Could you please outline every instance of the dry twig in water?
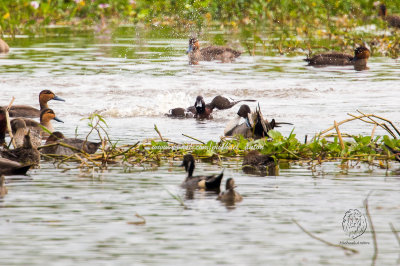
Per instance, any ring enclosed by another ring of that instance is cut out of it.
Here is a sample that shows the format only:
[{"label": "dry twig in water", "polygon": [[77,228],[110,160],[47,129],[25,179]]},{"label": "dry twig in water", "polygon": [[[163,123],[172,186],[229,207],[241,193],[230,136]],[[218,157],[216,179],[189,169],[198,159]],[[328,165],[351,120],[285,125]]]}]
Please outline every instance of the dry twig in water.
[{"label": "dry twig in water", "polygon": [[359,251],[355,249],[349,248],[348,247],[337,244],[334,244],[320,238],[314,235],[310,232],[308,231],[303,227],[294,219],[291,220],[300,228],[300,229],[311,237],[321,242],[326,244],[327,245],[343,249],[344,250],[347,252],[349,252],[349,251],[354,254],[359,253]]}]

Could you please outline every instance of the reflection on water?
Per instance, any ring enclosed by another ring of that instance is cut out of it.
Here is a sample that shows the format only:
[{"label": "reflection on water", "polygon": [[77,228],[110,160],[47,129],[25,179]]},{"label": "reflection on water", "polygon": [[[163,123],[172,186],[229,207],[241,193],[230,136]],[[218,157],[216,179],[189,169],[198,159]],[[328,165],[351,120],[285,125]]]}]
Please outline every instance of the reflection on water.
[{"label": "reflection on water", "polygon": [[[333,243],[349,240],[341,225],[344,214],[351,208],[365,213],[362,203],[369,191],[373,191],[369,201],[371,214],[378,236],[379,251],[384,255],[378,257],[378,264],[394,264],[398,258],[398,245],[387,223],[392,222],[396,228],[400,228],[399,178],[390,171],[357,165],[346,173],[342,173],[337,163],[327,163],[311,172],[307,164],[280,168],[279,175],[261,177],[243,173],[240,161],[223,164],[225,178],[233,177],[244,200],[228,210],[224,204],[216,200],[216,195],[195,190],[192,200],[185,200],[186,210],[166,190],[184,199],[186,191],[178,187],[186,176],[178,161],[164,162],[158,169],[126,168],[116,165],[107,170],[81,171],[74,162],[56,170],[50,161],[30,172],[29,180],[14,180],[7,183],[8,193],[0,202],[0,256],[3,264],[40,264],[51,261],[55,264],[88,263],[97,264],[185,264],[195,256],[200,264],[234,264],[238,265],[283,264],[367,264],[374,251],[369,227],[357,240],[370,243],[352,246],[361,252],[347,257],[341,250],[327,246],[305,235],[291,220],[296,220],[308,230]],[[328,127],[358,109],[383,116],[395,122],[400,120],[398,108],[400,69],[395,67],[399,63],[389,58],[370,58],[369,70],[359,72],[350,67],[307,68],[301,57],[243,55],[233,64],[205,62],[197,66],[189,66],[184,52],[188,42],[185,36],[138,31],[124,27],[108,36],[98,36],[92,33],[55,32],[47,37],[7,39],[12,49],[10,54],[0,56],[0,101],[4,106],[15,95],[15,104],[37,105],[37,95],[43,89],[51,89],[67,101],[49,103],[63,123],[54,126],[68,137],[74,136],[76,128],[80,137],[88,132],[87,122],[80,120],[96,110],[106,117],[111,137],[132,145],[138,140],[159,136],[154,130],[155,123],[164,137],[176,142],[193,142],[181,133],[203,140],[219,140],[227,123],[240,107],[215,112],[213,121],[201,122],[191,119],[171,119],[164,116],[170,108],[191,106],[199,93],[208,101],[219,94],[236,99],[256,98],[265,117],[293,123],[298,138],[302,139]],[[372,129],[362,123],[355,122],[340,129],[349,133],[371,134]],[[199,162],[195,171],[201,174],[211,174],[219,171],[221,167]],[[147,219],[144,227],[133,224],[136,212]],[[293,126],[284,126],[279,129],[286,136],[292,131]],[[249,103],[253,110],[258,103]],[[399,168],[394,162],[390,169]]]}]

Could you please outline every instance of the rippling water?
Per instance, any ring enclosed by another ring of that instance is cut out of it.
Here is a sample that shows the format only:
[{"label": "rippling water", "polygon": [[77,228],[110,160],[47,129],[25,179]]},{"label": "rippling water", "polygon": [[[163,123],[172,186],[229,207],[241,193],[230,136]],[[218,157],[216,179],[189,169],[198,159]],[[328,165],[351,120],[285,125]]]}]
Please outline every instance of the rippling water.
[{"label": "rippling water", "polygon": [[[167,191],[186,198],[179,186],[185,175],[179,161],[163,162],[160,167],[147,169],[113,166],[105,172],[83,172],[74,163],[57,170],[50,162],[43,162],[40,169],[33,170],[25,181],[8,179],[9,194],[0,201],[0,264],[45,264],[69,265],[73,263],[102,265],[117,264],[187,264],[195,258],[197,264],[227,264],[250,265],[281,264],[367,264],[374,253],[370,228],[356,240],[367,244],[348,245],[359,250],[359,254],[348,256],[341,250],[327,246],[307,236],[291,220],[296,220],[308,230],[335,244],[350,239],[342,230],[343,215],[350,209],[357,209],[364,213],[363,201],[371,190],[370,209],[377,234],[379,250],[378,264],[397,264],[399,257],[399,246],[389,226],[390,222],[400,229],[399,177],[390,172],[356,165],[347,172],[343,172],[336,163],[328,163],[312,172],[307,165],[294,165],[287,169],[280,169],[280,176],[263,178],[244,174],[240,169],[241,161],[223,164],[225,176],[234,178],[244,199],[233,210],[216,201],[216,195],[198,192],[193,200],[185,200],[186,210]],[[397,123],[400,119],[398,109],[400,70],[398,61],[388,58],[371,57],[368,71],[356,72],[350,67],[309,68],[302,62],[303,57],[242,55],[233,65],[208,62],[189,67],[185,51],[188,39],[169,35],[145,33],[126,28],[111,35],[104,34],[59,32],[30,39],[23,35],[8,41],[12,49],[10,54],[0,56],[0,102],[5,106],[14,95],[16,104],[37,105],[37,95],[43,89],[50,89],[67,102],[50,102],[50,106],[65,123],[53,125],[67,136],[73,136],[77,126],[79,135],[84,136],[88,128],[82,119],[96,110],[106,118],[112,138],[131,144],[139,140],[156,137],[155,123],[164,137],[176,142],[193,142],[181,133],[205,140],[219,140],[225,126],[240,106],[228,110],[215,112],[214,120],[205,122],[165,118],[169,108],[193,106],[195,97],[200,94],[208,101],[219,94],[236,99],[257,99],[265,117],[292,123],[299,138],[316,133],[347,117],[348,112],[354,113],[358,110],[383,116]],[[357,122],[341,128],[345,133],[370,134],[372,127]],[[221,171],[221,166],[199,163],[196,169],[197,173],[215,173]],[[140,221],[135,212],[146,218],[146,225],[135,225],[130,222]],[[280,130],[285,136],[294,128],[285,125]],[[400,166],[393,163],[391,170]],[[249,103],[254,109],[257,103]]]}]

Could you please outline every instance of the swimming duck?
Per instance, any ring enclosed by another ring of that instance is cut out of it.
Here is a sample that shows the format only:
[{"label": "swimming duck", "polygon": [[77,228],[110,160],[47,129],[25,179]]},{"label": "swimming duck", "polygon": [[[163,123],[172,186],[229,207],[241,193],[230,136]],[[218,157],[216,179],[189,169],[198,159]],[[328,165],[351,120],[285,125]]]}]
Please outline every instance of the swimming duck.
[{"label": "swimming duck", "polygon": [[10,117],[27,117],[31,118],[40,117],[41,111],[47,108],[49,108],[47,103],[51,100],[64,101],[66,101],[65,100],[59,97],[49,90],[42,90],[39,95],[39,100],[40,110],[30,106],[24,105],[16,105],[12,106],[9,112],[10,113]]},{"label": "swimming duck", "polygon": [[0,39],[0,53],[8,53],[9,51],[9,47],[8,45],[4,40]]},{"label": "swimming duck", "polygon": [[245,173],[251,174],[255,174],[263,176],[268,175],[268,176],[272,176],[277,174],[277,165],[272,157],[268,155],[264,155],[259,152],[260,151],[252,150],[247,153],[244,157],[242,165],[243,168],[242,168]]},{"label": "swimming duck", "polygon": [[392,27],[400,28],[400,16],[396,15],[387,15],[387,10],[385,4],[380,4],[379,7],[379,14],[382,18],[383,20],[387,21],[389,26]]},{"label": "swimming duck", "polygon": [[40,154],[38,150],[32,145],[30,134],[30,130],[24,137],[24,143],[22,147],[13,149],[14,150],[2,150],[0,151],[0,155],[4,158],[14,161],[18,162],[24,165],[31,164],[35,165],[39,165],[40,159]]},{"label": "swimming duck", "polygon": [[221,181],[223,177],[223,170],[219,175],[203,176],[193,176],[193,172],[195,168],[195,162],[194,157],[190,154],[188,154],[183,156],[183,162],[181,166],[185,166],[185,170],[188,174],[188,175],[181,185],[183,188],[192,189],[198,189],[213,190],[218,192],[220,191],[220,187]]},{"label": "swimming duck", "polygon": [[10,160],[5,158],[0,158],[0,175],[25,175],[32,165],[23,165],[15,161]]},{"label": "swimming duck", "polygon": [[40,123],[34,120],[26,118],[23,118],[27,127],[32,130],[40,132],[42,136],[48,136],[48,134],[47,133],[42,131],[42,128],[38,125],[41,125],[48,129],[51,132],[55,131],[54,130],[51,120],[54,120],[58,122],[64,123],[63,121],[56,117],[56,116],[53,110],[48,108],[46,108],[41,111],[40,118]]},{"label": "swimming duck", "polygon": [[56,145],[42,148],[40,153],[47,154],[68,155],[72,155],[77,152],[77,150],[81,150],[89,154],[94,154],[102,143],[98,142],[99,143],[79,139],[75,138],[65,138],[61,132],[56,131],[51,134],[47,139],[45,145],[63,143],[76,148],[76,151],[69,148],[61,145]]},{"label": "swimming duck", "polygon": [[223,110],[232,108],[232,107],[238,103],[245,101],[246,102],[255,102],[256,100],[247,99],[243,100],[233,101],[232,102],[227,98],[223,96],[219,95],[215,97],[214,97],[210,104],[210,106],[212,109],[216,108],[219,110]]},{"label": "swimming duck", "polygon": [[[23,146],[24,142],[24,138],[27,133],[29,129],[27,127],[24,119],[20,118],[16,118],[12,120],[11,121],[11,127],[13,135],[16,145],[17,148]],[[40,131],[38,130],[31,130],[30,133],[32,144],[35,148],[39,147],[40,146],[42,141],[41,140]]]},{"label": "swimming duck", "polygon": [[5,185],[5,179],[4,175],[0,175],[0,198],[5,196],[8,192],[7,187]]},{"label": "swimming duck", "polygon": [[316,55],[312,56],[314,57],[303,59],[307,62],[309,66],[321,66],[334,65],[339,66],[354,65],[357,70],[363,70],[362,68],[366,69],[367,61],[370,56],[370,52],[368,48],[364,46],[359,46],[354,51],[354,56],[348,54],[336,52],[325,53]]},{"label": "swimming duck", "polygon": [[220,193],[217,199],[222,201],[229,205],[233,205],[236,203],[234,202],[238,202],[242,201],[243,198],[242,197],[239,193],[235,191],[235,182],[233,178],[228,178],[226,182],[226,189],[225,191]]},{"label": "swimming duck", "polygon": [[205,104],[205,102],[202,96],[197,96],[194,106],[195,108],[195,113],[194,117],[198,119],[212,119],[212,115],[211,114],[213,110],[214,109],[210,106]]},{"label": "swimming duck", "polygon": [[[263,118],[260,108],[256,109],[256,112],[252,113],[248,105],[242,105],[237,112],[237,116],[228,123],[224,131],[224,135],[227,136],[242,135],[246,138],[252,138],[257,139],[269,136],[268,135],[268,131],[280,126],[282,124],[287,124],[292,125],[291,123],[281,122],[277,122],[273,118],[271,122],[269,122]],[[239,124],[242,118],[245,120],[243,123]]]},{"label": "swimming duck", "polygon": [[5,142],[5,137],[7,129],[6,114],[6,110],[5,108],[0,106],[0,145],[3,145]]},{"label": "swimming duck", "polygon": [[191,38],[189,41],[189,47],[186,53],[188,54],[189,60],[189,65],[196,65],[200,61],[206,61],[219,60],[224,63],[231,62],[236,58],[240,56],[241,52],[228,47],[216,46],[209,46],[205,48],[200,49],[199,42],[197,38]]},{"label": "swimming duck", "polygon": [[183,108],[173,108],[172,110],[171,108],[167,114],[164,114],[169,117],[176,118],[192,118],[194,117],[194,113]]}]

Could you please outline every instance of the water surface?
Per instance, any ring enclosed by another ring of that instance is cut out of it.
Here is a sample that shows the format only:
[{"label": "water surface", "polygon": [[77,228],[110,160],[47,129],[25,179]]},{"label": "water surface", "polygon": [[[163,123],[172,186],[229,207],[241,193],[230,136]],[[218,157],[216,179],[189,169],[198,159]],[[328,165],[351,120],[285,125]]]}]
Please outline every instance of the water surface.
[{"label": "water surface", "polygon": [[[366,214],[362,202],[371,190],[370,209],[377,234],[379,249],[378,264],[393,265],[399,260],[399,247],[389,227],[390,222],[400,229],[399,177],[391,172],[400,166],[393,162],[390,171],[355,164],[348,172],[341,170],[338,163],[327,163],[312,172],[307,165],[293,165],[288,169],[281,169],[277,177],[259,177],[245,174],[240,169],[241,161],[223,162],[222,166],[198,163],[196,173],[218,173],[225,167],[225,177],[234,177],[244,200],[232,209],[218,202],[214,194],[197,192],[194,200],[185,200],[185,209],[167,191],[185,198],[185,192],[178,186],[186,176],[178,161],[162,162],[160,167],[132,167],[114,165],[103,171],[88,171],[77,169],[77,164],[71,163],[57,170],[51,162],[42,161],[41,169],[32,170],[26,181],[8,182],[9,193],[0,203],[0,257],[5,265],[47,264],[64,265],[89,263],[96,265],[119,264],[186,265],[196,257],[196,264],[264,265],[268,264],[370,264],[373,248],[370,227],[356,240],[367,244],[350,245],[360,254],[348,256],[341,250],[327,246],[307,236],[291,220],[296,220],[307,229],[324,239],[336,244],[350,239],[342,230],[342,220],[346,210],[357,209]],[[195,142],[181,133],[203,140],[220,140],[226,123],[235,115],[239,106],[223,111],[216,111],[212,121],[169,119],[164,116],[170,108],[192,106],[197,95],[202,94],[208,102],[218,94],[236,99],[257,99],[257,103],[248,104],[254,109],[259,102],[265,117],[293,123],[295,132],[300,140],[306,135],[311,136],[359,110],[383,116],[397,123],[400,119],[398,108],[400,70],[397,59],[371,57],[368,71],[358,72],[349,67],[310,68],[301,60],[305,57],[249,55],[245,53],[233,64],[206,62],[196,66],[189,66],[185,51],[188,42],[184,36],[122,28],[113,33],[73,32],[55,29],[54,33],[33,38],[19,36],[13,40],[7,40],[12,48],[10,54],[0,56],[0,102],[5,106],[14,95],[16,104],[38,105],[37,96],[42,89],[49,89],[68,101],[49,103],[65,124],[54,123],[55,128],[72,137],[76,129],[82,138],[89,130],[83,118],[96,111],[105,117],[112,138],[126,144],[158,136],[154,129],[155,123],[163,136],[175,142]],[[341,128],[343,132],[370,135],[373,128],[360,121]],[[140,221],[135,212],[146,218],[146,225],[135,225],[130,222]],[[286,136],[294,129],[290,125],[279,129]],[[386,134],[378,129],[375,134]],[[234,45],[238,43],[226,36]]]}]

